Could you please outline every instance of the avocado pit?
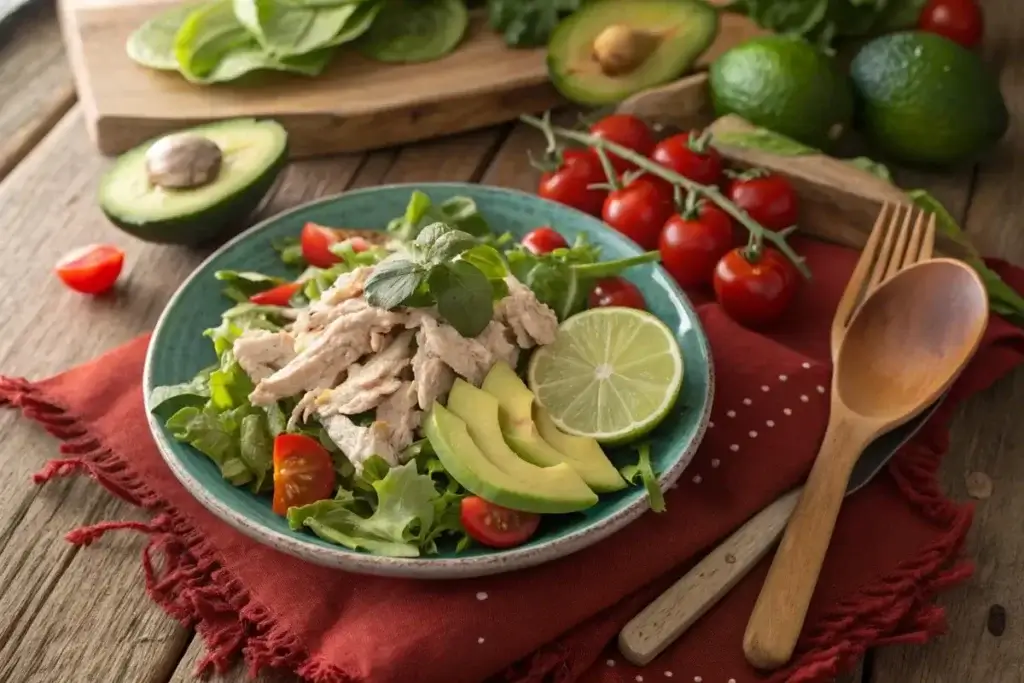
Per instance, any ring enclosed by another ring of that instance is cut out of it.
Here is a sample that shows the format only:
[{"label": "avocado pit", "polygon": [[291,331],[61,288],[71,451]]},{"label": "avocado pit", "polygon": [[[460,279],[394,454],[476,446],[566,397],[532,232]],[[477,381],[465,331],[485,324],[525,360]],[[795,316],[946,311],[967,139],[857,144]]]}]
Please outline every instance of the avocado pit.
[{"label": "avocado pit", "polygon": [[648,31],[636,29],[624,24],[612,24],[603,29],[593,41],[593,56],[606,76],[621,76],[632,72],[641,66],[657,47],[660,40],[658,35]]},{"label": "avocado pit", "polygon": [[184,132],[165,136],[150,146],[145,155],[145,165],[147,176],[151,184],[166,189],[181,190],[202,187],[211,183],[218,177],[223,161],[223,155],[219,146],[207,137],[193,133]]}]

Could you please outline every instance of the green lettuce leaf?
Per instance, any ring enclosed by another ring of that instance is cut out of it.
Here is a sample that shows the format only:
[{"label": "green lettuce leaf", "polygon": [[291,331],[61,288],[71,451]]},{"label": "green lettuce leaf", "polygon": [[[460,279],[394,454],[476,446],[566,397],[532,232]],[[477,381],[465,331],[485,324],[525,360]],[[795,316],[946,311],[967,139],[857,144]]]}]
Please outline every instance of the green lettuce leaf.
[{"label": "green lettuce leaf", "polygon": [[664,512],[666,507],[663,493],[650,459],[650,445],[647,441],[637,446],[638,460],[636,464],[625,466],[619,470],[625,480],[633,485],[642,484],[646,489],[651,509],[657,513]]},{"label": "green lettuce leaf", "polygon": [[245,413],[236,410],[220,411],[210,404],[202,408],[190,406],[181,409],[169,418],[165,424],[175,439],[188,444],[208,457],[219,466],[222,476],[236,486],[248,484],[254,480],[255,476],[241,457],[240,448],[240,436],[241,420]]}]

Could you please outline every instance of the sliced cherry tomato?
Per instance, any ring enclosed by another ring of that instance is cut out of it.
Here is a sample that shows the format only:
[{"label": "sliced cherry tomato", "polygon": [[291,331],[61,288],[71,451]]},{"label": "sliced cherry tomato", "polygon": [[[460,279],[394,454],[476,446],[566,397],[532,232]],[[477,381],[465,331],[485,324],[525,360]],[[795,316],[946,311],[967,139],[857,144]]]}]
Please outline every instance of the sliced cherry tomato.
[{"label": "sliced cherry tomato", "polygon": [[923,9],[919,19],[918,25],[921,30],[943,36],[968,48],[973,48],[981,43],[984,29],[983,13],[979,3],[974,0],[929,0]]},{"label": "sliced cherry tomato", "polygon": [[333,229],[309,222],[305,224],[301,232],[300,239],[303,257],[310,265],[320,268],[327,268],[342,261],[341,258],[330,251],[330,246],[340,241],[338,233]]},{"label": "sliced cherry tomato", "polygon": [[282,433],[275,438],[273,452],[273,478],[274,482],[273,511],[281,516],[286,515],[289,508],[308,504],[333,497],[336,480],[336,475],[332,459],[327,450],[316,440],[306,435],[289,433]]},{"label": "sliced cherry tomato", "polygon": [[664,187],[648,178],[642,177],[623,188],[610,192],[604,203],[602,214],[603,221],[646,249],[656,249],[661,229],[674,210],[673,204]]},{"label": "sliced cherry tomato", "polygon": [[476,496],[468,496],[461,501],[460,518],[463,527],[472,539],[486,546],[496,548],[506,548],[522,544],[534,534],[540,522],[540,514],[518,511],[496,505]]},{"label": "sliced cherry tomato", "polygon": [[263,305],[284,306],[288,306],[292,296],[300,289],[301,285],[297,283],[286,283],[264,291],[255,294],[250,297],[249,301],[253,303]]},{"label": "sliced cherry tomato", "polygon": [[620,277],[610,277],[598,281],[589,296],[588,303],[590,308],[618,306],[646,310],[646,303],[642,294],[632,282]]},{"label": "sliced cherry tomato", "polygon": [[779,252],[773,248],[764,246],[759,257],[755,260],[748,258],[746,247],[731,250],[721,259],[715,269],[713,283],[717,301],[729,316],[741,324],[754,327],[770,323],[782,314],[792,300],[798,284],[799,275],[793,265]]},{"label": "sliced cherry tomato", "polygon": [[658,143],[651,154],[652,160],[696,182],[706,185],[717,185],[722,177],[723,163],[720,153],[697,134],[691,131],[666,138]]},{"label": "sliced cherry tomato", "polygon": [[691,216],[687,213],[670,217],[661,232],[659,244],[662,265],[683,288],[710,284],[718,261],[734,246],[733,224],[730,217],[722,209],[704,200],[696,211],[696,215]]},{"label": "sliced cherry tomato", "polygon": [[[655,139],[649,127],[640,119],[634,116],[626,114],[614,114],[601,119],[590,128],[591,134],[614,143],[618,144],[647,157],[655,147]],[[609,158],[616,171],[620,174],[636,167],[636,165],[609,152]]]},{"label": "sliced cherry tomato", "polygon": [[80,293],[96,295],[101,294],[111,289],[121,273],[125,256],[123,251],[112,245],[89,245],[71,251],[61,258],[56,265],[56,274],[69,288]]},{"label": "sliced cherry tomato", "polygon": [[544,173],[540,180],[537,192],[539,196],[577,209],[593,216],[598,216],[608,191],[597,188],[592,190],[590,186],[608,182],[599,160],[591,150],[565,150],[562,163],[556,171]]},{"label": "sliced cherry tomato", "polygon": [[766,228],[777,232],[796,224],[798,217],[798,199],[790,182],[782,176],[772,173],[762,175],[747,178],[742,177],[735,180],[730,184],[728,192],[729,199],[740,208],[746,211],[749,216]]},{"label": "sliced cherry tomato", "polygon": [[543,226],[537,228],[530,232],[523,238],[522,243],[528,250],[535,254],[546,254],[560,248],[567,248],[568,244],[564,237],[549,226]]}]

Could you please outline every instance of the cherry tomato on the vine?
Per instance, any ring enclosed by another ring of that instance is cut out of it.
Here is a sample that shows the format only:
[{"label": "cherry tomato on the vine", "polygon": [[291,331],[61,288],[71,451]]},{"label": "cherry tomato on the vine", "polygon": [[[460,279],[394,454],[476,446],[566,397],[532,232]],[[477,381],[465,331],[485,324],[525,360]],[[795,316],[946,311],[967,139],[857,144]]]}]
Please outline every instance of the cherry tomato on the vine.
[{"label": "cherry tomato on the vine", "polygon": [[301,287],[300,283],[294,282],[279,285],[268,290],[256,293],[249,298],[250,302],[261,305],[269,305],[287,307],[291,298]]},{"label": "cherry tomato on the vine", "polygon": [[71,251],[61,258],[56,265],[56,273],[65,285],[77,292],[94,295],[102,294],[112,288],[121,272],[125,256],[122,250],[112,245],[89,245]]},{"label": "cherry tomato on the vine", "polygon": [[718,263],[714,272],[713,283],[717,301],[729,316],[741,324],[754,327],[770,323],[783,313],[792,300],[797,288],[799,275],[794,266],[778,251],[771,247],[763,246],[758,258],[749,258],[747,247],[738,248],[728,252]]},{"label": "cherry tomato on the vine", "polygon": [[967,48],[974,48],[982,41],[984,27],[983,12],[977,0],[929,0],[923,9],[919,18],[918,26],[921,30],[943,36]]},{"label": "cherry tomato on the vine", "polygon": [[681,287],[692,287],[710,284],[718,261],[734,246],[733,225],[731,219],[723,210],[705,200],[699,206],[696,216],[676,215],[669,218],[662,231],[659,243],[662,264]]},{"label": "cherry tomato on the vine", "polygon": [[694,140],[695,131],[675,135],[660,141],[655,147],[651,155],[652,160],[696,182],[706,185],[716,185],[722,178],[723,163],[720,153],[708,144],[701,142],[699,137]]},{"label": "cherry tomato on the vine", "polygon": [[462,499],[460,506],[460,520],[464,529],[470,537],[485,546],[496,548],[506,548],[522,544],[531,537],[538,527],[540,520],[539,514],[514,510],[499,506],[476,496],[469,496]]},{"label": "cherry tomato on the vine", "polygon": [[610,277],[599,280],[590,294],[588,300],[588,308],[609,307],[618,306],[646,310],[646,303],[641,292],[632,282],[620,277]]},{"label": "cherry tomato on the vine", "polygon": [[728,189],[728,197],[736,205],[745,211],[753,219],[769,230],[780,231],[795,224],[798,219],[798,199],[790,182],[782,176],[774,173],[769,173],[750,177],[741,177],[733,180]]},{"label": "cherry tomato on the vine", "polygon": [[537,193],[540,197],[564,204],[594,216],[600,215],[607,191],[599,188],[591,189],[591,185],[609,182],[599,160],[591,150],[566,150],[563,154],[562,162],[558,169],[543,174],[539,183]]},{"label": "cherry tomato on the vine", "polygon": [[[626,114],[615,114],[603,118],[590,127],[590,134],[627,148],[645,157],[649,155],[655,146],[655,139],[649,127],[640,119],[634,116]],[[633,163],[615,155],[609,152],[609,159],[615,169],[619,174],[636,167]]]},{"label": "cherry tomato on the vine", "polygon": [[546,254],[560,248],[567,248],[569,245],[563,236],[549,226],[543,226],[535,229],[528,233],[522,240],[522,244],[531,252],[535,254]]},{"label": "cherry tomato on the vine", "polygon": [[601,216],[604,222],[646,249],[655,249],[662,228],[674,209],[671,197],[667,195],[663,186],[647,178],[641,177],[623,188],[610,192],[604,203]]},{"label": "cherry tomato on the vine", "polygon": [[272,510],[279,515],[286,515],[289,508],[308,504],[332,497],[336,480],[336,475],[331,455],[318,441],[306,435],[294,433],[283,433],[275,437],[273,448],[273,497]]}]

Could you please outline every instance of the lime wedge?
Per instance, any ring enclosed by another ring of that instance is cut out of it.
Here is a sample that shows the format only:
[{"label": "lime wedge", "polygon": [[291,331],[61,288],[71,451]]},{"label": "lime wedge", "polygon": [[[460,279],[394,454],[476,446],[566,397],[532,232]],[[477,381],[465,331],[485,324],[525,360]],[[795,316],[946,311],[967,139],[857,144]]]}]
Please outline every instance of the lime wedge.
[{"label": "lime wedge", "polygon": [[671,330],[660,320],[647,312],[625,307],[594,308],[571,317],[561,324],[556,341],[535,351],[528,367],[528,385],[560,430],[571,434],[590,437],[607,444],[622,443],[639,437],[653,429],[671,410],[680,392],[683,375],[683,361],[681,351]]}]

